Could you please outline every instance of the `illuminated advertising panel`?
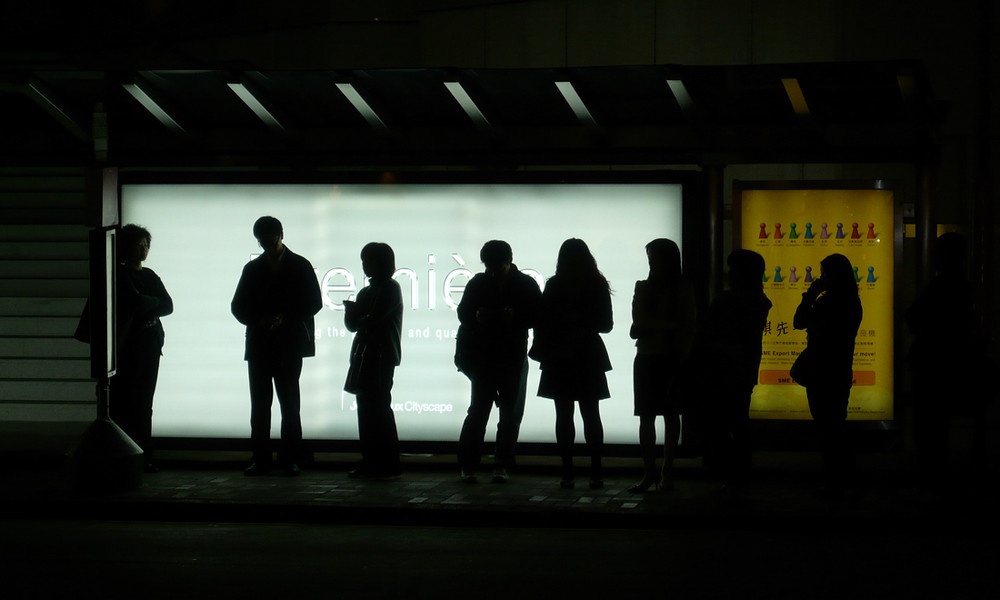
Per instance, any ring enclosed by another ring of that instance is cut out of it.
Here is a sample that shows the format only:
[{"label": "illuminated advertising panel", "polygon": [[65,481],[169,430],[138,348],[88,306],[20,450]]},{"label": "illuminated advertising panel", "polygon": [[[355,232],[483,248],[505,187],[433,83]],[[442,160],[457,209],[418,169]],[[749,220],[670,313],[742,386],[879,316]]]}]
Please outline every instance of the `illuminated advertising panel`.
[{"label": "illuminated advertising panel", "polygon": [[[542,284],[554,271],[559,245],[569,237],[585,239],[613,288],[614,331],[604,336],[614,368],[608,374],[612,397],[600,404],[608,443],[636,443],[637,420],[633,415],[632,384],[633,341],[629,337],[633,283],[648,276],[644,245],[653,238],[668,237],[681,243],[681,185],[668,183],[506,184],[418,184],[386,185],[362,184],[215,184],[123,185],[123,222],[142,224],[154,237],[147,265],[159,274],[174,301],[175,312],[163,320],[166,336],[154,408],[154,435],[162,437],[248,438],[250,403],[246,367],[243,360],[244,328],[230,313],[230,303],[244,263],[261,252],[251,232],[258,216],[273,215],[283,223],[285,244],[313,264],[325,304],[316,319],[317,356],[305,360],[301,381],[304,436],[308,439],[349,440],[358,438],[354,397],[343,391],[352,336],[344,326],[343,300],[352,299],[365,283],[358,254],[365,243],[381,240],[393,246],[404,303],[401,364],[396,371],[392,396],[400,439],[416,441],[456,441],[469,403],[470,383],[454,366],[454,338],[458,324],[455,308],[471,275],[482,271],[478,251],[487,239],[504,239],[512,245],[515,265]],[[531,360],[525,416],[520,439],[527,442],[554,442],[554,409],[550,400],[536,397],[539,365]],[[278,437],[280,419],[275,401],[273,437]],[[488,436],[495,431],[495,413]]]},{"label": "illuminated advertising panel", "polygon": [[764,290],[773,304],[763,338],[763,353],[758,384],[754,391],[750,411],[752,419],[811,419],[804,389],[790,380],[789,369],[806,344],[806,331],[792,329],[793,316],[803,293],[820,273],[820,260],[833,253],[844,254],[854,266],[864,315],[856,340],[854,364],[854,382],[849,401],[848,420],[893,420],[894,334],[893,311],[895,263],[895,205],[893,191],[881,189],[742,189],[737,206],[739,246],[761,253],[766,263]]}]

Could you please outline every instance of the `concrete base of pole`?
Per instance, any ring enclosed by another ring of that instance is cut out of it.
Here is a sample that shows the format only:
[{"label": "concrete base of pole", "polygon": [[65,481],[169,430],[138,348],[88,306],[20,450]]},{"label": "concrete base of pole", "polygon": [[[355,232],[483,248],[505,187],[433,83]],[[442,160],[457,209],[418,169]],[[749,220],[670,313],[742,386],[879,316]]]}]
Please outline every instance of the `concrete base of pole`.
[{"label": "concrete base of pole", "polygon": [[110,492],[131,490],[141,486],[144,469],[144,454],[142,449],[133,441],[111,420],[99,418],[92,423],[84,433],[79,443],[70,454],[70,472],[75,486],[79,489],[92,492]]}]

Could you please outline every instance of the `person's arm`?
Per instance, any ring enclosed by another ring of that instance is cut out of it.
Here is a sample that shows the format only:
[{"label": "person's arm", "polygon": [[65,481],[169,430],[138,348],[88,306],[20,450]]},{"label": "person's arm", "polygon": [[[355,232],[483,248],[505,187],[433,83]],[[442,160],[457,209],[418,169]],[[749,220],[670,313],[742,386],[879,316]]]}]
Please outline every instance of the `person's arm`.
[{"label": "person's arm", "polygon": [[170,315],[173,311],[173,303],[161,280],[155,273],[150,270],[149,275],[151,276],[154,289],[152,294],[141,294],[140,297],[139,309],[142,314],[150,316],[159,317]]},{"label": "person's arm", "polygon": [[231,311],[234,317],[242,324],[248,326],[254,325],[261,318],[256,313],[252,299],[251,282],[253,276],[251,270],[251,265],[249,262],[243,270],[231,303]]},{"label": "person's arm", "polygon": [[540,289],[535,280],[525,275],[524,285],[518,298],[519,302],[513,308],[512,319],[515,326],[526,328],[530,328],[534,327],[537,320],[542,296]]},{"label": "person's arm", "polygon": [[644,321],[647,310],[645,303],[644,285],[642,281],[636,281],[633,294],[631,316],[632,314],[632,323],[629,334],[631,339],[637,339],[645,334]]},{"label": "person's arm", "polygon": [[476,313],[480,307],[480,280],[478,274],[470,280],[465,289],[456,311],[461,324],[471,326],[476,325]]},{"label": "person's arm", "polygon": [[598,311],[597,309],[595,324],[596,330],[600,333],[609,333],[613,328],[613,311],[610,290],[601,290],[599,300]]},{"label": "person's arm", "polygon": [[359,329],[367,327],[374,327],[391,320],[394,314],[402,308],[402,295],[398,283],[391,280],[376,283],[368,288],[373,296],[370,301],[362,303],[359,296],[359,303],[353,308],[352,323]]},{"label": "person's arm", "polygon": [[820,294],[824,289],[822,279],[816,279],[802,295],[802,300],[797,308],[793,318],[793,325],[794,329],[808,329],[813,320],[813,309],[816,301]]},{"label": "person's arm", "polygon": [[305,321],[319,312],[323,305],[322,298],[317,279],[313,267],[305,257],[297,257],[299,259],[295,262],[294,288],[287,298],[285,305],[286,314],[280,315],[282,320]]},{"label": "person's arm", "polygon": [[[638,281],[633,302],[633,325],[631,333],[634,339],[648,335],[663,334],[671,330],[693,330],[697,315],[697,305],[693,287],[684,280],[675,282],[675,288],[666,292],[661,288],[655,288],[647,285],[641,292]],[[676,311],[668,314],[651,316],[649,306],[652,295],[657,293],[669,293],[676,296]]]},{"label": "person's arm", "polygon": [[345,326],[349,331],[357,333],[363,325],[364,307],[367,303],[367,296],[371,291],[371,287],[366,287],[359,291],[355,301],[344,301],[343,304],[345,308],[344,317]]}]

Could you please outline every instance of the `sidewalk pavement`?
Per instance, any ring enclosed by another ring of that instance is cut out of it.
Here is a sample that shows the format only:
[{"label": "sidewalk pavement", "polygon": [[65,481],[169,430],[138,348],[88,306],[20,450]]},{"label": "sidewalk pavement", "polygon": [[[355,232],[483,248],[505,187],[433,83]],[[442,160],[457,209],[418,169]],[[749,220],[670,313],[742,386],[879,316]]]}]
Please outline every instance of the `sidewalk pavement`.
[{"label": "sidewalk pavement", "polygon": [[815,493],[821,482],[820,455],[808,452],[757,452],[754,457],[754,479],[749,486],[735,493],[723,492],[720,482],[706,474],[699,459],[681,459],[676,466],[676,489],[635,495],[627,490],[641,476],[639,459],[607,459],[604,489],[591,490],[583,468],[573,489],[560,489],[557,457],[521,457],[508,483],[490,483],[490,470],[484,469],[477,484],[461,483],[453,456],[404,455],[402,476],[386,480],[352,480],[345,475],[359,457],[348,454],[317,454],[299,477],[244,477],[245,456],[231,452],[165,451],[157,454],[162,472],[144,475],[141,488],[116,493],[87,493],[74,489],[68,471],[59,465],[8,465],[0,495],[8,516],[19,518],[271,523],[341,523],[375,525],[466,525],[482,527],[598,527],[668,529],[823,530],[836,531],[913,531],[917,529],[976,530],[998,496],[983,479],[960,471],[949,476],[922,473],[920,482],[914,481],[911,457],[901,450],[859,453],[857,485],[841,499],[823,499]]}]

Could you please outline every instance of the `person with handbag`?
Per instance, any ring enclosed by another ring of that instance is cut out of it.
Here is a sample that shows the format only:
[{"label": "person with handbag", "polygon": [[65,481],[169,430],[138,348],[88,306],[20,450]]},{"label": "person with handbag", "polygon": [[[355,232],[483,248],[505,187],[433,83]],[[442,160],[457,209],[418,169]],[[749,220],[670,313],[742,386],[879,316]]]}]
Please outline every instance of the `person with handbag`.
[{"label": "person with handbag", "polygon": [[596,260],[583,240],[572,238],[560,245],[555,274],[546,282],[531,356],[540,362],[541,373],[538,396],[553,399],[556,416],[555,432],[563,469],[561,488],[574,487],[573,453],[575,441],[574,406],[579,403],[591,465],[589,486],[593,489],[603,488],[602,463],[604,433],[599,410],[599,401],[610,397],[606,373],[613,367],[600,334],[612,331],[613,319],[610,284],[599,270]]},{"label": "person with handbag", "polygon": [[459,437],[458,454],[461,482],[477,483],[476,470],[481,462],[482,447],[488,420],[493,404],[497,405],[499,412],[495,453],[495,463],[492,482],[505,483],[514,464],[515,448],[524,409],[528,368],[527,355],[528,330],[534,326],[541,295],[539,287],[534,278],[520,272],[513,262],[512,249],[506,241],[492,240],[485,243],[480,252],[485,271],[474,276],[467,285],[456,310],[461,329],[456,344],[456,364],[471,380],[471,402]]},{"label": "person with handbag", "polygon": [[794,328],[807,330],[807,345],[792,367],[792,378],[805,387],[810,411],[817,428],[823,457],[826,485],[820,492],[823,496],[836,497],[841,495],[853,468],[854,458],[846,436],[846,420],[850,393],[853,383],[853,365],[855,341],[863,315],[863,311],[851,263],[843,254],[833,254],[821,260],[821,277],[813,281],[802,297],[793,319]]},{"label": "person with handbag", "polygon": [[347,474],[352,478],[370,478],[393,477],[400,474],[398,433],[391,405],[391,393],[394,371],[401,361],[401,333],[403,302],[400,284],[391,278],[396,270],[394,252],[387,243],[372,242],[362,247],[361,258],[363,271],[370,283],[359,292],[355,302],[345,301],[345,327],[356,334],[351,348],[350,365],[344,389],[356,395],[359,439],[362,457],[361,465]]}]

